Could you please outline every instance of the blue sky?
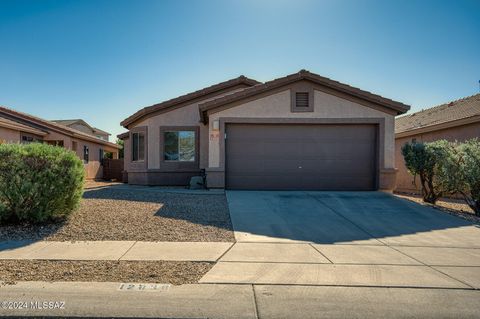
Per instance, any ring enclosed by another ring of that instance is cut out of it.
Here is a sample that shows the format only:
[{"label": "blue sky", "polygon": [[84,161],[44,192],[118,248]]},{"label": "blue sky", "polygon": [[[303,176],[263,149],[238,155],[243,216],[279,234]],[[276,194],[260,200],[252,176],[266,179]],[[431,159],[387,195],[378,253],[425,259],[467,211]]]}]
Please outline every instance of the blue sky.
[{"label": "blue sky", "polygon": [[116,134],[123,132],[119,122],[141,108],[242,74],[263,81],[293,73],[303,68],[327,77],[412,105],[412,111],[478,93],[480,76],[480,1],[367,1],[252,0],[234,1],[89,1],[0,0],[0,104],[48,119],[82,118],[93,125]]}]

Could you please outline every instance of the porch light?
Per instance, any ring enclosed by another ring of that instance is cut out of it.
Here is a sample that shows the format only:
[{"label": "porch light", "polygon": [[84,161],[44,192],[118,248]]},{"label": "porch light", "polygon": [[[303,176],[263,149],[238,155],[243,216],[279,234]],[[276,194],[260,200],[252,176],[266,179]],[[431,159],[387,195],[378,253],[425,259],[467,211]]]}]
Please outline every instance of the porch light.
[{"label": "porch light", "polygon": [[214,120],[212,123],[212,130],[217,131],[219,130],[219,120]]}]

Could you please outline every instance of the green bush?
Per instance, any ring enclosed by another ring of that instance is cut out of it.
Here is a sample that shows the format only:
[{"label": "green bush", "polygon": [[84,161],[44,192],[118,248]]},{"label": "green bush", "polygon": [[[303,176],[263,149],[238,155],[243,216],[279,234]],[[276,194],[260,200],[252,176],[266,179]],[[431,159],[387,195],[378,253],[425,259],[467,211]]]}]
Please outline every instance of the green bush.
[{"label": "green bush", "polygon": [[468,205],[474,210],[475,214],[480,216],[480,140],[476,139],[472,139],[463,143],[452,143],[454,150],[445,161],[444,172],[441,177],[444,183],[452,193],[457,193],[461,194]]},{"label": "green bush", "polygon": [[22,221],[41,222],[58,219],[69,214],[78,206],[83,192],[84,174],[83,162],[72,152],[63,148],[37,143],[30,144],[0,144],[0,221],[17,222]]},{"label": "green bush", "polygon": [[444,180],[441,175],[445,172],[444,167],[446,159],[449,158],[449,152],[451,152],[451,147],[449,143],[444,140],[428,143],[416,143],[418,142],[406,143],[402,148],[402,154],[404,158],[406,167],[413,176],[414,174],[414,182],[417,175],[418,175],[420,179],[423,201],[434,204],[438,199],[449,191],[448,186],[444,184]]}]

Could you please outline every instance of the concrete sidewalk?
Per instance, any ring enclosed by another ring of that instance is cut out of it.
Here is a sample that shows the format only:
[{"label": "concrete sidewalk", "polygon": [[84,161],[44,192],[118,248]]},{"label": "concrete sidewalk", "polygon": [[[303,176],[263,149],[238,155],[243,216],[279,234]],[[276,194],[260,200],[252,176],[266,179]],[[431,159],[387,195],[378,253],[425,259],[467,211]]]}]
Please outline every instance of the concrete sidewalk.
[{"label": "concrete sidewalk", "polygon": [[117,260],[140,261],[196,261],[217,262],[213,267],[199,282],[209,284],[247,284],[324,285],[387,287],[458,288],[467,289],[480,289],[480,249],[472,248],[458,248],[362,245],[356,244],[326,245],[322,244],[252,243],[239,242],[235,243],[215,242],[144,242],[122,241],[64,242],[41,241],[32,243],[26,242],[8,242],[0,243],[0,259],[55,260]]},{"label": "concrete sidewalk", "polygon": [[[434,289],[339,287],[267,285],[218,285],[214,284],[173,286],[169,289],[157,291],[119,290],[121,283],[91,283],[79,282],[75,283],[59,282],[54,283],[36,282],[21,282],[14,285],[0,286],[2,301],[26,302],[28,309],[9,309],[0,306],[0,316],[14,316],[18,317],[39,316],[94,317],[191,318],[303,318],[476,318],[480,312],[480,291],[457,289]],[[45,301],[55,302],[64,309],[32,309],[32,305],[41,304]]]},{"label": "concrete sidewalk", "polygon": [[67,242],[44,241],[34,242],[16,242],[13,241],[0,243],[0,259],[27,259],[58,260],[140,260],[144,261],[153,260],[176,261],[201,261],[216,262],[234,243],[218,242],[147,242],[125,241],[89,241]]}]

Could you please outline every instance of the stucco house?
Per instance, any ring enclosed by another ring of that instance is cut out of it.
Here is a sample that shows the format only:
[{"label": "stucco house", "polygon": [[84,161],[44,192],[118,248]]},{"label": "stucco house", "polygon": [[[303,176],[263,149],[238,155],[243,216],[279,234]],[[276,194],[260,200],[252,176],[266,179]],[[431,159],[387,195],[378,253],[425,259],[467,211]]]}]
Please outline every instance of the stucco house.
[{"label": "stucco house", "polygon": [[444,139],[450,141],[463,141],[474,138],[480,138],[480,93],[472,96],[443,104],[414,113],[398,117],[396,120],[395,131],[395,154],[398,168],[397,181],[397,191],[404,192],[416,192],[420,191],[419,182],[413,183],[413,176],[408,172],[400,150],[405,143],[414,141],[423,142],[429,142]]},{"label": "stucco house", "polygon": [[0,106],[0,142],[15,143],[19,143],[42,142],[67,148],[76,152],[79,158],[83,160],[87,179],[101,179],[103,176],[103,168],[101,160],[106,152],[111,152],[114,159],[118,158],[119,146],[109,142],[92,134],[51,121],[46,120],[8,108]]},{"label": "stucco house", "polygon": [[128,181],[132,184],[157,185],[186,185],[191,177],[200,174],[203,168],[206,173],[207,186],[213,188],[244,189],[386,190],[393,190],[395,184],[394,131],[395,116],[407,112],[410,106],[329,79],[302,69],[297,73],[263,83],[243,76],[139,110],[121,123],[129,131],[118,136],[125,140],[125,169],[128,173]]},{"label": "stucco house", "polygon": [[91,126],[88,123],[81,119],[69,119],[65,120],[53,120],[51,121],[74,129],[94,136],[105,141],[109,141],[109,138],[111,134],[107,132]]}]

